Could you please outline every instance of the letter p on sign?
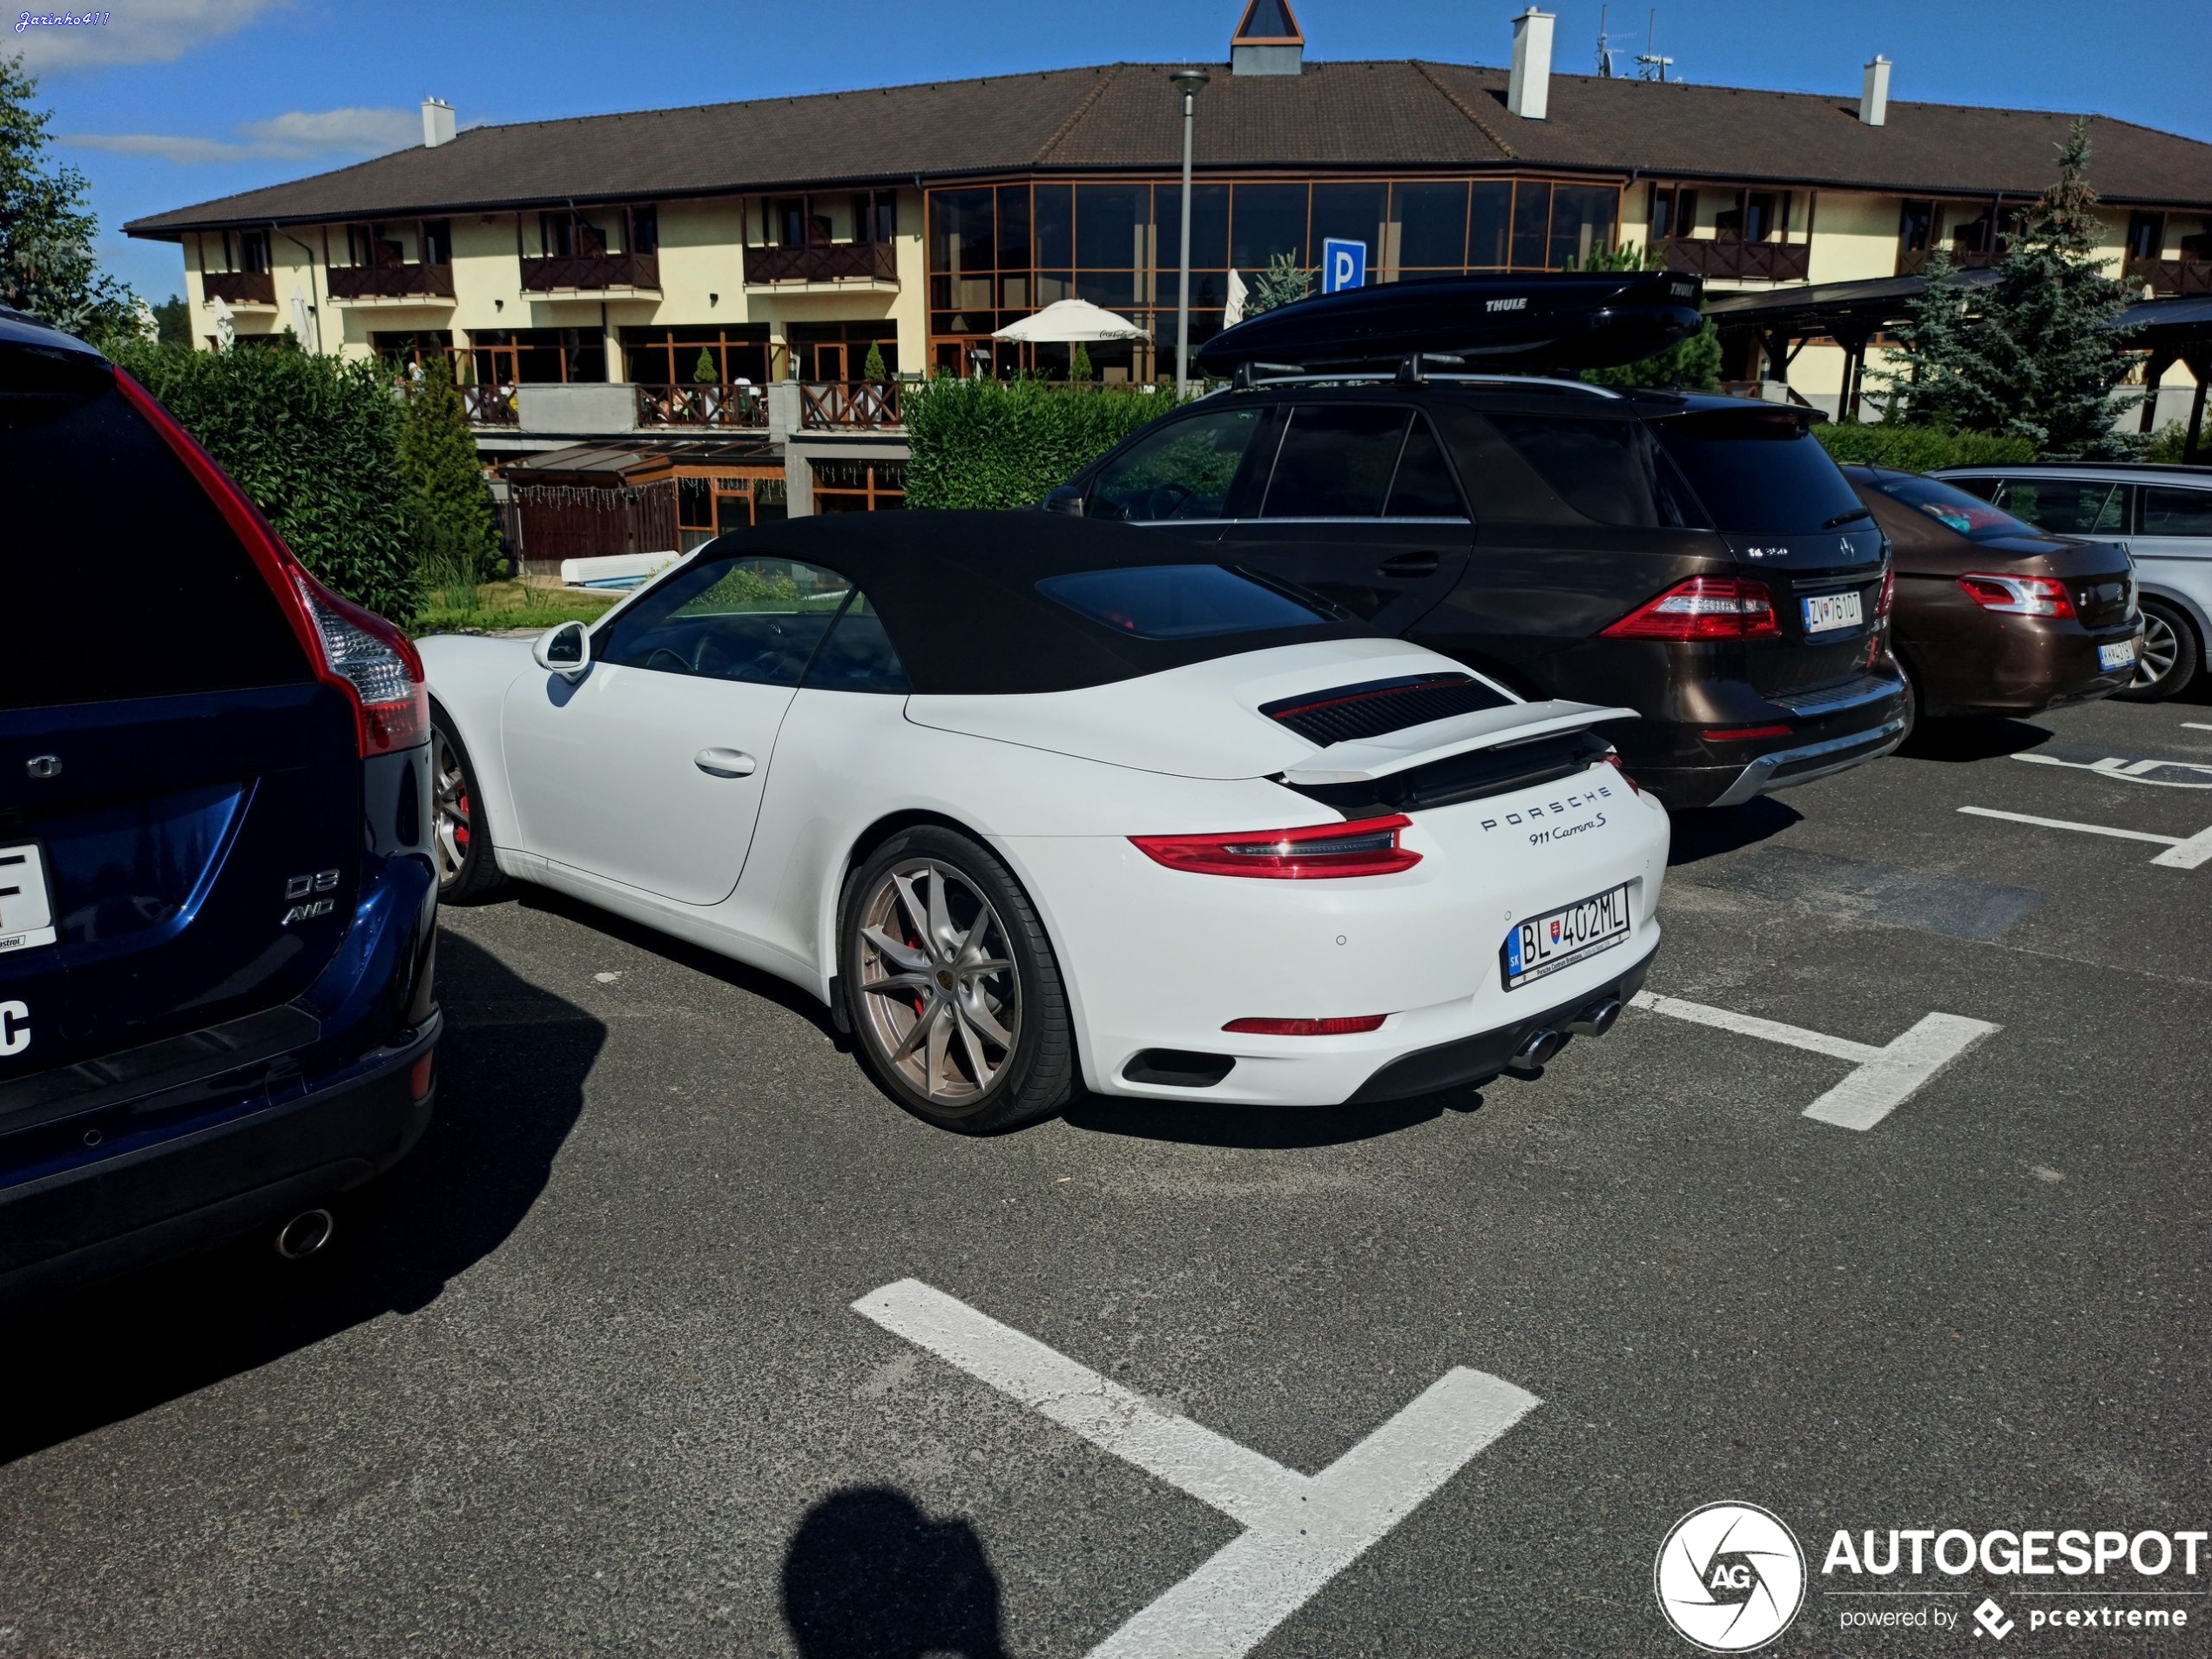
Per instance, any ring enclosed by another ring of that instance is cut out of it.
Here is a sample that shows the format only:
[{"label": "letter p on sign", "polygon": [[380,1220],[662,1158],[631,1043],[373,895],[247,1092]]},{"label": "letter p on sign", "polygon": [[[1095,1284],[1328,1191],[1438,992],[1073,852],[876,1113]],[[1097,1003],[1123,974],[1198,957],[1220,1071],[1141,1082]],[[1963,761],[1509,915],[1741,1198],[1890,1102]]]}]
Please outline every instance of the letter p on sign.
[{"label": "letter p on sign", "polygon": [[1367,246],[1364,241],[1326,238],[1324,243],[1323,275],[1322,289],[1325,294],[1364,286]]}]

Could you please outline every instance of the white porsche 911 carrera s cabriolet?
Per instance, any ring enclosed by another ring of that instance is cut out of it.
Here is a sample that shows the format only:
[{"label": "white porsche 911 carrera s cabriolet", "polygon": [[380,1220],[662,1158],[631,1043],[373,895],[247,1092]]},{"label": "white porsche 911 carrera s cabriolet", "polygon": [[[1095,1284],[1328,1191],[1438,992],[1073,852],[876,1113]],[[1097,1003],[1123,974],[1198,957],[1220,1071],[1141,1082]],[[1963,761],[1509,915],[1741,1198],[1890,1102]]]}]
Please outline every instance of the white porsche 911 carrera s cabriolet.
[{"label": "white porsche 911 carrera s cabriolet", "polygon": [[1321,599],[1122,527],[1039,514],[912,514],[806,518],[711,543],[586,628],[570,622],[532,643],[452,637],[425,639],[445,899],[479,900],[510,877],[543,884],[795,982],[824,1000],[893,1098],[931,1123],[972,1133],[1001,1129],[1058,1107],[1079,1084],[1103,1095],[1295,1105],[1391,1099],[1538,1069],[1571,1034],[1605,1031],[1649,969],[1669,840],[1664,809],[1638,792],[1593,727],[1631,711],[1522,699],[1445,658],[1372,633]]}]

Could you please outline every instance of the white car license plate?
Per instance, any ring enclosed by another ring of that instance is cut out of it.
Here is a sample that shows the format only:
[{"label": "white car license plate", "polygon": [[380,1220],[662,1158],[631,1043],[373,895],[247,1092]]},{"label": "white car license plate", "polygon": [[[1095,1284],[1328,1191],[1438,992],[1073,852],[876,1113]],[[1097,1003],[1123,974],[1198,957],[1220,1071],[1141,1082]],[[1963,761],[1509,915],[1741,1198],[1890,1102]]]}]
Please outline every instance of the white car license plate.
[{"label": "white car license plate", "polygon": [[1862,625],[1864,620],[1862,597],[1857,590],[1836,594],[1804,597],[1801,601],[1806,633],[1812,634]]},{"label": "white car license plate", "polygon": [[2099,645],[2099,657],[2101,668],[2108,671],[2133,664],[2135,659],[2135,642],[2131,639],[2124,642]]},{"label": "white car license plate", "polygon": [[37,842],[0,846],[0,954],[52,943],[57,936],[42,849]]},{"label": "white car license plate", "polygon": [[1505,987],[1507,990],[1543,977],[1626,940],[1631,930],[1628,883],[1605,893],[1516,924],[1509,931],[1501,952]]}]

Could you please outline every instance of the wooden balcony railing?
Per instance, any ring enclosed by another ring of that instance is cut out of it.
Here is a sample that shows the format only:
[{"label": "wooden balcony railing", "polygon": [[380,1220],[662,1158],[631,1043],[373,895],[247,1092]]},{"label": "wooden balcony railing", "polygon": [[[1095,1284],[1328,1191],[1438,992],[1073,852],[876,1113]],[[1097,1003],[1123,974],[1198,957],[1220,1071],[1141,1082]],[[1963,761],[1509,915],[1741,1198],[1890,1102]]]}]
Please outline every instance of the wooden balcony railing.
[{"label": "wooden balcony railing", "polygon": [[[1951,260],[1953,270],[1966,270],[1986,268],[2000,263],[2006,255],[2003,249],[1952,251]],[[1921,274],[1932,257],[1929,250],[1899,251],[1896,273],[1899,276]]]},{"label": "wooden balcony railing", "polygon": [[[455,388],[461,397],[466,421],[472,426],[511,427],[518,425],[518,414],[514,388],[465,383]],[[411,398],[417,395],[423,382],[404,375],[395,381],[402,396]]]},{"label": "wooden balcony railing", "polygon": [[765,388],[706,382],[683,384],[637,383],[637,421],[641,428],[765,428],[768,423]]},{"label": "wooden balcony railing", "polygon": [[802,427],[853,429],[876,429],[900,426],[898,382],[846,381],[801,384],[800,392]]},{"label": "wooden balcony railing", "polygon": [[2193,297],[2212,295],[2212,259],[2184,258],[2132,260],[2127,267],[2126,280],[2130,287],[2147,283],[2155,297]]},{"label": "wooden balcony railing", "polygon": [[449,264],[405,264],[327,267],[327,274],[329,293],[334,300],[427,298],[453,299],[455,293],[453,270]]},{"label": "wooden balcony railing", "polygon": [[658,290],[658,255],[600,253],[552,256],[525,256],[521,259],[521,287],[524,291],[543,293],[557,290],[600,291],[617,289]]},{"label": "wooden balcony railing", "polygon": [[273,272],[238,272],[203,273],[203,290],[208,302],[219,298],[232,305],[255,304],[273,306],[275,302],[275,284]]},{"label": "wooden balcony railing", "polygon": [[1668,269],[1711,278],[1786,281],[1806,280],[1809,274],[1810,243],[1778,243],[1747,241],[1733,239],[1667,239],[1661,243]]},{"label": "wooden balcony railing", "polygon": [[881,243],[833,244],[786,247],[747,246],[744,251],[744,280],[748,285],[792,281],[897,281],[895,247]]}]

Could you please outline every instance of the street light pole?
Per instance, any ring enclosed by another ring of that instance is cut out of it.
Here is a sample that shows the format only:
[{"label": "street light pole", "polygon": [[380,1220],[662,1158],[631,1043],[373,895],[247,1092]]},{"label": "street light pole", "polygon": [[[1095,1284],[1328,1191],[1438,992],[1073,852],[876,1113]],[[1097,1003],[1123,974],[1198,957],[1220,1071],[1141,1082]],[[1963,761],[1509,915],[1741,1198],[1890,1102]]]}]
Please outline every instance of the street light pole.
[{"label": "street light pole", "polygon": [[1179,281],[1177,334],[1177,393],[1179,399],[1187,395],[1189,382],[1189,329],[1193,142],[1195,94],[1211,80],[1204,69],[1186,68],[1171,72],[1170,80],[1183,94],[1183,143],[1179,249]]}]

